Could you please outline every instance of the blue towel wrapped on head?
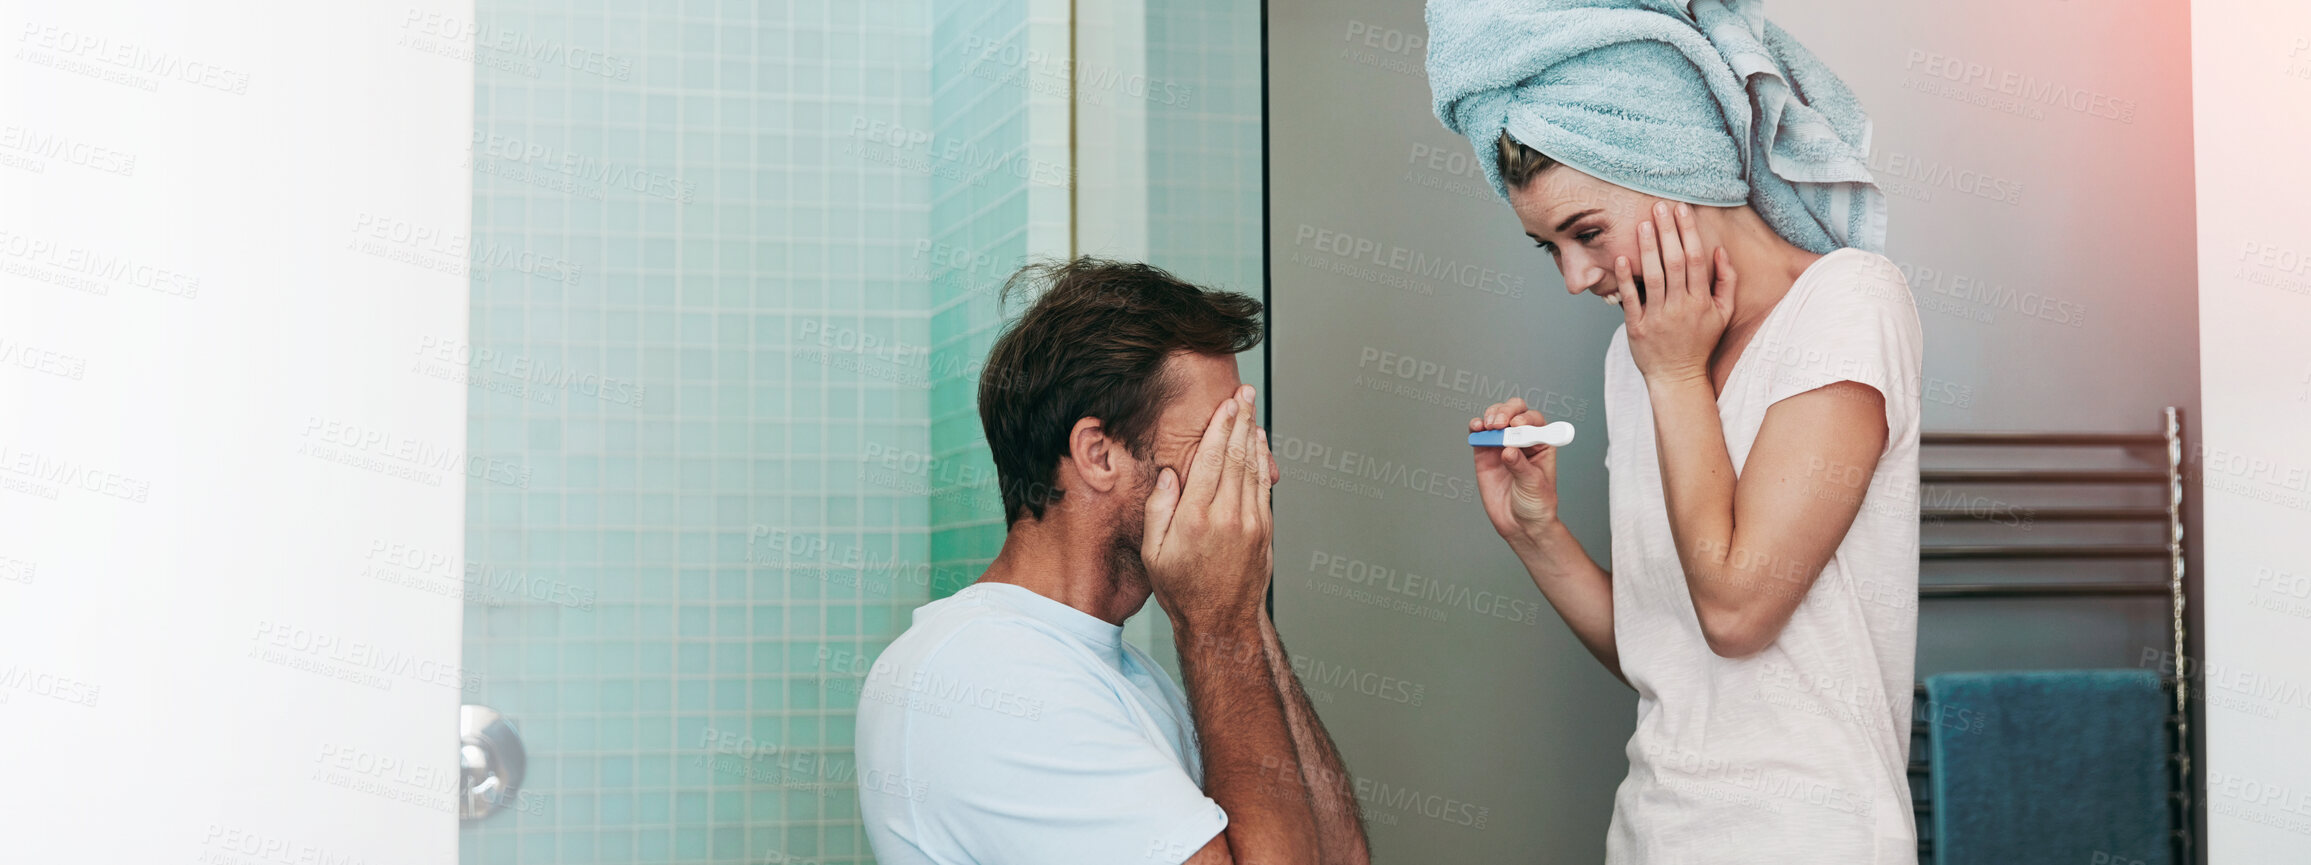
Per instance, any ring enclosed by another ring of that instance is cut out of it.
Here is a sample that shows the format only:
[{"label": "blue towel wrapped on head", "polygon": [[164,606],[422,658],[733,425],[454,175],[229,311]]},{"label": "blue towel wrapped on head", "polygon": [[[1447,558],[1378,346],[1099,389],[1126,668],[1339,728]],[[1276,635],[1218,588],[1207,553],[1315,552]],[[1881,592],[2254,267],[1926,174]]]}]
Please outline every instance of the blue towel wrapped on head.
[{"label": "blue towel wrapped on head", "polygon": [[1871,131],[1869,119],[1840,79],[1784,31],[1764,19],[1758,0],[1429,0],[1427,65],[1436,114],[1446,127],[1469,138],[1496,193],[1507,196],[1494,153],[1501,132],[1580,172],[1646,194],[1710,207],[1750,204],[1779,234],[1796,246],[1821,254],[1846,246],[1883,253],[1886,203],[1866,164]]}]

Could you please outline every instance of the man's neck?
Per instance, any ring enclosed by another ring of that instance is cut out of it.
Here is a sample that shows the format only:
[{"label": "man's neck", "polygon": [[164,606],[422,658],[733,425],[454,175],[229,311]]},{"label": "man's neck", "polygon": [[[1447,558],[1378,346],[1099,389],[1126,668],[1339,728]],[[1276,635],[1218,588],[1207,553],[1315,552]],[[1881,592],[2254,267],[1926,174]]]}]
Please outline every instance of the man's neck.
[{"label": "man's neck", "polygon": [[1043,520],[1025,519],[1011,526],[1001,550],[977,582],[1009,582],[1118,626],[1145,604],[1147,591],[1120,585],[1107,553],[1107,539],[1086,537],[1068,528],[1057,514],[1047,514]]}]

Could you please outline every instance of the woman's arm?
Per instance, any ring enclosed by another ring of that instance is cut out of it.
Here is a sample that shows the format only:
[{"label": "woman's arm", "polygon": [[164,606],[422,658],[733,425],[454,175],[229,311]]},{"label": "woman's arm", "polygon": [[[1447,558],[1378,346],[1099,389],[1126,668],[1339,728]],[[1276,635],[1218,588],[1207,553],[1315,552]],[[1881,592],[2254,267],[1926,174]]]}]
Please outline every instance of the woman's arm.
[{"label": "woman's arm", "polygon": [[1844,380],[1783,399],[1768,408],[1742,473],[1736,481],[1710,381],[1705,378],[1647,382],[1654,415],[1665,494],[1673,538],[1705,639],[1714,653],[1737,658],[1760,651],[1778,636],[1855,519],[1887,436],[1883,395],[1868,385]]},{"label": "woman's arm", "polygon": [[[1506,540],[1537,586],[1580,641],[1616,678],[1628,682],[1620,670],[1614,638],[1610,574],[1595,563],[1557,517],[1555,452],[1551,446],[1473,448],[1480,498],[1497,532]],[[1483,416],[1470,420],[1471,432],[1515,425],[1544,425],[1548,422],[1540,412],[1528,409],[1522,397],[1489,406]]]},{"label": "woman's arm", "polygon": [[1706,361],[1731,316],[1738,281],[1723,250],[1704,260],[1689,207],[1657,208],[1655,221],[1640,225],[1640,257],[1650,294],[1640,301],[1626,258],[1616,263],[1632,356],[1643,373],[1653,414],[1671,533],[1706,642],[1721,657],[1754,655],[1775,640],[1853,523],[1887,439],[1884,393],[1857,381],[1838,381],[1782,399],[1768,408],[1740,477],[1733,470]]},{"label": "woman's arm", "polygon": [[1627,684],[1627,679],[1620,669],[1613,631],[1612,591],[1610,574],[1595,563],[1561,522],[1552,522],[1524,544],[1510,544],[1536,584],[1584,647],[1603,664],[1610,673]]}]

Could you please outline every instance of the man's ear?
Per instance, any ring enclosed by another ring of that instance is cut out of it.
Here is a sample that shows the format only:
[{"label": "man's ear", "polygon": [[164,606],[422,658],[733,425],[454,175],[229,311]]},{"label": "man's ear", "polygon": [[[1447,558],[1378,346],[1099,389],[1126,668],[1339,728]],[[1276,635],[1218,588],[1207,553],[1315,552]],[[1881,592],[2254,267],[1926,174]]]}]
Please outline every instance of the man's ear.
[{"label": "man's ear", "polygon": [[1087,489],[1101,493],[1113,492],[1121,482],[1127,468],[1125,464],[1128,457],[1120,442],[1109,436],[1104,424],[1098,418],[1080,418],[1070,430],[1068,455],[1065,461]]}]

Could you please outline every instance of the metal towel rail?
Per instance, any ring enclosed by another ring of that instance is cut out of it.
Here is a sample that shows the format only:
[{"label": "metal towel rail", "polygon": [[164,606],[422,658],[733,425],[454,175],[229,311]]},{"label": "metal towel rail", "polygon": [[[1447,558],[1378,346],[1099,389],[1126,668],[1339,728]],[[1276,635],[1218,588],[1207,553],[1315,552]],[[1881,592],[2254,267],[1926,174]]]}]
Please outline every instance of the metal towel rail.
[{"label": "metal towel rail", "polygon": [[[2166,523],[2166,543],[2077,545],[2019,544],[1921,546],[1921,561],[2166,559],[2169,565],[2167,582],[2105,581],[1920,583],[1921,599],[2104,597],[2166,596],[2170,600],[2174,667],[2162,671],[2162,681],[2174,697],[2174,711],[2166,718],[2170,739],[2170,803],[2175,812],[2174,851],[2179,865],[2193,864],[2195,851],[2186,658],[2186,570],[2183,537],[2183,428],[2180,408],[2163,408],[2163,429],[2157,433],[1953,432],[1921,433],[1921,446],[2164,447],[2166,467],[2160,469],[1933,469],[1920,471],[1921,485],[2009,484],[2164,486],[2164,507],[2048,507],[2028,510],[2033,521],[2089,523]],[[1996,519],[1996,513],[1975,508],[1921,508],[1921,520],[1937,522]],[[1915,754],[1908,769],[1913,777],[1930,775],[1930,764]],[[1932,854],[1933,839],[1921,830],[1918,850],[1923,862]],[[1914,804],[1919,823],[1925,826],[1932,812],[1931,800]],[[1913,733],[1932,734],[1931,722],[1914,720]],[[1925,688],[1918,683],[1914,695],[1915,704],[1924,709]]]}]

